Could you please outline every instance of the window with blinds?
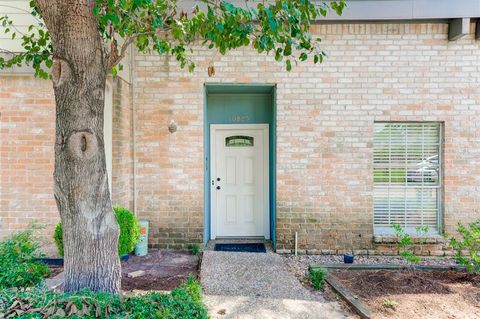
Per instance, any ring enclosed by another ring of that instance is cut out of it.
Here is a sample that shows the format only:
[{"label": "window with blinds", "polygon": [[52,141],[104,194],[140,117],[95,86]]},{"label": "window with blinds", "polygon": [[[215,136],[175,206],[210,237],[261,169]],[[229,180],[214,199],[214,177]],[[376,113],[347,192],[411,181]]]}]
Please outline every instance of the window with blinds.
[{"label": "window with blinds", "polygon": [[428,226],[432,233],[438,232],[439,224],[442,175],[441,169],[441,124],[428,122],[422,123],[391,123],[374,123],[374,130],[374,228],[376,234],[389,234],[393,233],[392,225],[399,224],[409,232],[414,233],[417,226]]}]

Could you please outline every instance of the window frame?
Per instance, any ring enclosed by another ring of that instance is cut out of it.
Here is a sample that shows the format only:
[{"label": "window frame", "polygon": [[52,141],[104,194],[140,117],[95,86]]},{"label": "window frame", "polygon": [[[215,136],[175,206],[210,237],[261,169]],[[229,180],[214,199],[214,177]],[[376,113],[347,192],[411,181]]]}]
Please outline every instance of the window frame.
[{"label": "window frame", "polygon": [[[435,236],[440,235],[443,231],[444,192],[444,145],[445,141],[444,130],[444,121],[374,121],[373,129],[374,129],[372,137],[375,138],[375,124],[437,124],[439,128],[438,163],[439,167],[438,182],[438,187],[424,187],[427,188],[434,188],[438,190],[437,201],[436,229],[429,228],[429,231],[425,234],[428,236]],[[373,212],[372,217],[373,235],[387,236],[396,234],[394,230],[391,226],[375,226],[375,197],[374,193],[376,187],[382,188],[386,188],[386,186],[375,186],[374,176],[375,178],[375,162],[374,164],[375,157],[374,153],[375,147],[375,142],[372,140],[372,176],[371,174],[372,182],[372,208]],[[416,227],[407,227],[401,225],[407,234],[413,235],[417,235]],[[409,187],[402,187],[405,189]]]}]

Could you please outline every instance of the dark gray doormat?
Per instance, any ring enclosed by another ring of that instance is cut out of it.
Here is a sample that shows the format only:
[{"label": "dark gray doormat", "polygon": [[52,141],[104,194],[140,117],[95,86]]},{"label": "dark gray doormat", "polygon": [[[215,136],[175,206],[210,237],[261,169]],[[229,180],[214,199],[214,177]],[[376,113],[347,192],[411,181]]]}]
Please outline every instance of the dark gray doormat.
[{"label": "dark gray doormat", "polygon": [[216,243],[214,249],[216,251],[237,252],[243,252],[262,253],[266,253],[266,249],[264,244],[262,243]]}]

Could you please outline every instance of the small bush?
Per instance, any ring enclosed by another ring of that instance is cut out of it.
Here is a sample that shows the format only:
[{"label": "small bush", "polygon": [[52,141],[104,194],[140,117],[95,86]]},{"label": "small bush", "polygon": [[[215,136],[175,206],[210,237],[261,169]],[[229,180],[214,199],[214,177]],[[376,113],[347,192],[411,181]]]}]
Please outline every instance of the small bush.
[{"label": "small bush", "polygon": [[320,290],[323,289],[324,285],[324,281],[328,274],[328,271],[324,268],[318,268],[312,269],[312,267],[309,271],[309,275],[308,277],[312,285],[316,290]]},{"label": "small bush", "polygon": [[[398,239],[397,247],[399,251],[400,256],[401,256],[409,263],[413,264],[417,264],[421,261],[420,257],[415,254],[414,244],[412,239],[410,235],[399,225],[392,225],[392,226]],[[421,238],[427,234],[429,230],[428,226],[421,226],[416,228],[416,233],[420,238],[419,245],[424,244],[425,240]]]},{"label": "small bush", "polygon": [[44,263],[35,260],[43,256],[38,253],[38,243],[34,240],[32,231],[24,231],[15,234],[5,241],[0,242],[0,289],[16,287],[27,287],[35,285],[41,282],[43,278],[47,277],[50,273],[49,269]]},{"label": "small bush", "polygon": [[64,256],[63,237],[63,232],[61,223],[58,223],[55,228],[54,233],[54,239],[59,255],[63,257]]},{"label": "small bush", "polygon": [[468,271],[473,272],[480,272],[480,221],[477,221],[466,226],[459,223],[457,229],[458,233],[460,234],[460,238],[451,237],[449,241],[450,244],[455,251],[455,257],[457,262],[465,266]]},{"label": "small bush", "polygon": [[127,209],[116,206],[114,208],[116,218],[120,228],[119,247],[119,255],[122,256],[127,254],[133,251],[136,245],[140,238],[140,228],[138,224],[137,220],[135,216],[132,212]]},{"label": "small bush", "polygon": [[[121,207],[115,206],[114,210],[117,221],[119,225],[120,231],[118,250],[119,256],[123,256],[131,252],[132,252],[140,238],[140,229],[136,218],[132,212],[127,209]],[[54,237],[58,252],[61,257],[64,257],[63,232],[61,223],[58,223],[55,228]]]},{"label": "small bush", "polygon": [[61,294],[35,289],[24,291],[18,291],[10,290],[2,292],[0,296],[0,313],[7,317],[12,314],[16,318],[62,318],[66,317],[83,318],[133,318],[192,319],[207,319],[208,315],[201,298],[201,287],[197,280],[190,277],[185,283],[168,294],[163,294],[152,292],[143,295],[129,294],[123,296],[104,293],[96,293],[86,290],[72,294]]}]

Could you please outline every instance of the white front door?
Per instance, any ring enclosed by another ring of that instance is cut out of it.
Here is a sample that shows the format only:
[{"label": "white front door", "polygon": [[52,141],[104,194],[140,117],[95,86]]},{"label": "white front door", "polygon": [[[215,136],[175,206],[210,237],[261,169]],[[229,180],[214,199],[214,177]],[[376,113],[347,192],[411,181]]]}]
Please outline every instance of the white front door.
[{"label": "white front door", "polygon": [[211,124],[211,131],[211,222],[211,238],[224,237],[264,237],[269,240],[269,189],[268,180],[269,176],[268,165],[268,124]]}]

